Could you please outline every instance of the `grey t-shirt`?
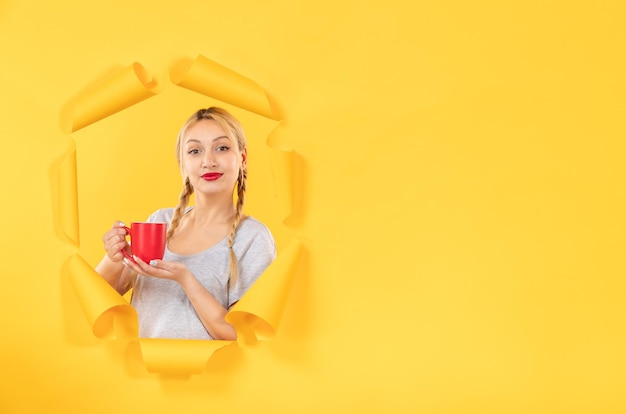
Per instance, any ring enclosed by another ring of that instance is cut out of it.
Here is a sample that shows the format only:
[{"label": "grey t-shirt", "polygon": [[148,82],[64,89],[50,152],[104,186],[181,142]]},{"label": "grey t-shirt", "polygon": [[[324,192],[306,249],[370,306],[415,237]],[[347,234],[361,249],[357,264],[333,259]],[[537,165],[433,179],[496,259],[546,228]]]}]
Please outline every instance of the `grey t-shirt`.
[{"label": "grey t-shirt", "polygon": [[[275,258],[276,254],[275,242],[268,228],[256,219],[249,216],[240,223],[235,235],[232,246],[238,262],[239,273],[234,288],[228,289],[229,274],[229,265],[228,236],[207,250],[191,255],[181,255],[172,252],[166,247],[163,260],[182,262],[223,307],[228,308],[238,301]],[[132,298],[132,304],[137,311],[139,323],[139,337],[150,338],[204,339],[213,339],[204,327],[185,293],[178,283],[174,281],[138,275]],[[148,221],[170,223],[174,209],[170,208],[157,211],[150,216]]]}]

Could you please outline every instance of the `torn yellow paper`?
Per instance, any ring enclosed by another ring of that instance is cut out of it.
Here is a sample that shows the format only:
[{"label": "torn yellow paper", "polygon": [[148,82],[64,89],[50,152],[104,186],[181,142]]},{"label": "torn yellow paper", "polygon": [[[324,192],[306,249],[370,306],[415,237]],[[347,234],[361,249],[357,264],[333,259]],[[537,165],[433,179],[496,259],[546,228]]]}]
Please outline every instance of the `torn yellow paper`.
[{"label": "torn yellow paper", "polygon": [[156,94],[158,83],[140,63],[134,63],[109,77],[94,84],[82,93],[73,98],[64,108],[61,117],[62,129],[66,132],[74,132],[84,127],[140,102]]},{"label": "torn yellow paper", "polygon": [[300,240],[294,239],[288,246],[275,260],[241,299],[231,310],[225,319],[236,327],[238,334],[254,333],[257,339],[268,339],[274,336],[278,328],[291,288],[301,248]]},{"label": "torn yellow paper", "polygon": [[69,265],[70,280],[73,288],[92,328],[95,336],[105,339],[111,339],[133,337],[137,337],[138,332],[137,325],[137,316],[133,307],[116,291],[79,255],[75,255],[70,258]]},{"label": "torn yellow paper", "polygon": [[253,112],[270,119],[278,120],[272,109],[266,93],[256,82],[209,59],[199,54],[195,61],[183,60],[173,67],[170,73],[170,78],[174,84]]},{"label": "torn yellow paper", "polygon": [[[241,341],[211,341],[139,338],[137,315],[133,307],[121,296],[78,254],[71,257],[68,265],[71,283],[95,335],[100,338],[113,339],[131,339],[131,344],[136,344],[148,372],[181,375],[201,372],[215,351],[227,345],[244,345],[252,340],[270,338],[276,334],[295,274],[302,243],[294,239],[283,251],[227,316],[227,320],[233,324]],[[255,82],[202,56],[198,56],[197,60],[177,65],[171,72],[172,81],[177,85],[250,111],[271,119],[277,119],[264,90]],[[155,83],[141,65],[137,63],[96,86],[68,104],[62,117],[71,132],[102,119],[111,114],[136,104],[158,92]],[[76,153],[75,148],[59,166],[59,211],[63,210],[68,217],[57,214],[59,225],[78,242],[78,208],[62,209],[78,204],[77,189],[72,193],[69,189],[76,188]],[[280,207],[272,209],[287,217],[293,206],[293,151],[288,148],[273,149],[270,162]],[[77,224],[72,228],[70,219]]]},{"label": "torn yellow paper", "polygon": [[78,207],[77,180],[76,153],[75,145],[72,145],[71,149],[61,158],[55,162],[52,167],[51,182],[53,214],[55,225],[55,230],[60,237],[77,246],[79,242]]},{"label": "torn yellow paper", "polygon": [[294,159],[295,155],[293,151],[289,150],[282,150],[272,149],[270,153],[270,158],[272,171],[272,175],[276,189],[281,216],[285,218],[290,214],[293,209],[294,167]]},{"label": "torn yellow paper", "polygon": [[162,373],[182,375],[198,374],[203,371],[212,355],[219,349],[235,343],[232,341],[214,340],[210,341],[204,340],[181,340],[167,339],[139,338],[139,343],[141,355],[148,371],[152,373]]}]

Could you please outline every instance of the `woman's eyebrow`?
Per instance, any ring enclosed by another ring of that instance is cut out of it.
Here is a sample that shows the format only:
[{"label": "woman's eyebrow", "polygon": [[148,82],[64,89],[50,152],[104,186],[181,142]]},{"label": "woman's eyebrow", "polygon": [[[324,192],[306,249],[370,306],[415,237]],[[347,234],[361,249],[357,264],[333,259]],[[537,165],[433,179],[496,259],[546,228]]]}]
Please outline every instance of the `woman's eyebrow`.
[{"label": "woman's eyebrow", "polygon": [[[201,143],[201,141],[199,139],[191,138],[186,141],[186,144],[193,143]],[[215,138],[212,140],[213,142],[217,141],[221,139],[229,139],[228,136],[224,135],[223,136],[219,136]]]}]

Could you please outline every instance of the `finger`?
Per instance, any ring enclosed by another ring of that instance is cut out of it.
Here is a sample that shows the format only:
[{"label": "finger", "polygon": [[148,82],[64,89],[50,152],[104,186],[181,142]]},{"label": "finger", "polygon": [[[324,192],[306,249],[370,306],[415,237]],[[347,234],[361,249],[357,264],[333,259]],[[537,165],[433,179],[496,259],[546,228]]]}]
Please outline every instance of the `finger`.
[{"label": "finger", "polygon": [[105,234],[102,239],[105,245],[123,241],[127,240],[125,238],[126,234],[124,229],[116,229],[110,231],[106,233]]},{"label": "finger", "polygon": [[104,234],[109,234],[113,235],[114,234],[123,235],[127,234],[127,231],[124,223],[122,222],[116,221],[112,227]]},{"label": "finger", "polygon": [[[141,259],[137,257],[133,256],[138,266],[141,270],[141,274],[154,277],[161,278],[171,278],[172,274],[170,270],[163,268],[159,268],[145,262]],[[166,264],[166,262],[161,262],[161,264]]]},{"label": "finger", "polygon": [[138,266],[137,265],[137,264],[125,257],[124,257],[123,261],[126,266],[138,274],[143,273],[142,269]]},{"label": "finger", "polygon": [[151,270],[151,266],[150,266],[140,258],[134,255],[133,254],[133,258],[138,267],[143,271],[141,272],[148,272]]},{"label": "finger", "polygon": [[122,260],[124,256],[122,250],[126,249],[127,245],[125,241],[123,242],[118,242],[105,247],[106,252],[110,259],[117,262],[118,261]]},{"label": "finger", "polygon": [[110,248],[112,246],[116,246],[120,244],[124,245],[128,244],[126,240],[125,235],[119,234],[112,234],[107,237],[103,240],[105,248],[106,249]]},{"label": "finger", "polygon": [[149,265],[156,268],[161,268],[164,263],[162,260],[154,259],[149,262]]},{"label": "finger", "polygon": [[111,248],[108,252],[108,254],[113,258],[117,258],[119,261],[124,256],[123,252],[124,248],[123,244],[122,246],[114,247]]},{"label": "finger", "polygon": [[125,241],[121,241],[117,240],[118,241],[112,241],[105,245],[105,249],[109,252],[119,251],[126,247],[127,243]]}]

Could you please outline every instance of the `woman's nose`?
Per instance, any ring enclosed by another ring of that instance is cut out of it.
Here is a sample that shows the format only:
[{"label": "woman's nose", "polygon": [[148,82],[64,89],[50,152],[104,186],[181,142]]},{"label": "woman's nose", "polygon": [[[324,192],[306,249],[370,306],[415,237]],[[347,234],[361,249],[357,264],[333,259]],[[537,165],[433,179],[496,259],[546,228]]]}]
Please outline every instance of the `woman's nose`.
[{"label": "woman's nose", "polygon": [[215,160],[213,156],[214,155],[209,152],[206,152],[204,157],[203,158],[203,167],[212,168],[216,166],[216,164]]}]

